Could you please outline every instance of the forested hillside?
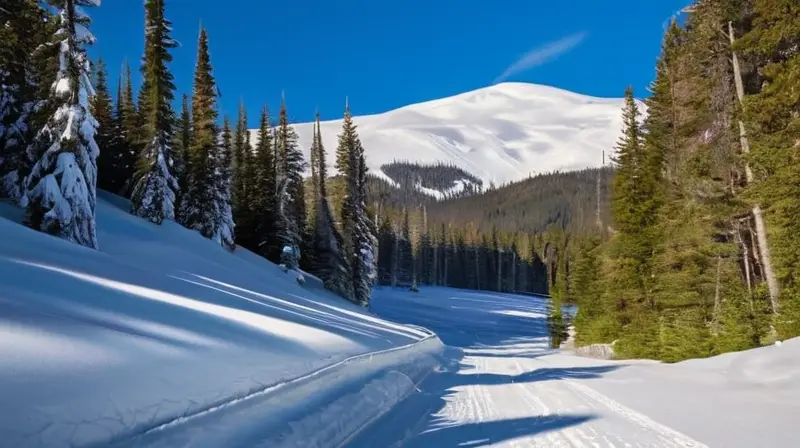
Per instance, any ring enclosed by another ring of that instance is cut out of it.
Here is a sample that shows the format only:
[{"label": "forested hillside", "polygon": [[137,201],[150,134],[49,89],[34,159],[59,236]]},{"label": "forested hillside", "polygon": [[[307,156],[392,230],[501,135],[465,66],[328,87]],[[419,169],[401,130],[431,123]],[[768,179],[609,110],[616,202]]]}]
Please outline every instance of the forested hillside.
[{"label": "forested hillside", "polygon": [[[309,162],[304,159],[293,124],[289,123],[286,101],[282,101],[276,124],[272,122],[266,106],[261,112],[259,134],[251,145],[244,104],[233,127],[229,117],[219,115],[219,91],[209,51],[209,31],[201,25],[199,32],[193,86],[183,86],[193,94],[183,94],[180,114],[172,109],[177,89],[170,66],[176,42],[171,36],[173,27],[163,0],[145,0],[144,49],[140,70],[144,78],[136,93],[127,63],[112,98],[104,61],[89,61],[86,49],[97,41],[90,31],[91,19],[88,11],[100,6],[100,0],[9,0],[0,5],[0,198],[23,208],[27,226],[93,250],[99,247],[95,207],[98,187],[130,199],[130,213],[156,226],[173,220],[231,251],[244,247],[290,270],[300,267],[317,275],[328,289],[362,306],[368,307],[375,273],[374,250],[375,227],[366,210],[367,169],[363,147],[346,105],[334,161],[341,176],[337,192],[343,199],[335,213],[329,203],[324,149],[317,119]],[[312,176],[308,190],[303,175],[310,163]]]},{"label": "forested hillside", "polygon": [[392,163],[383,165],[380,170],[402,188],[420,190],[438,198],[453,198],[466,196],[478,193],[482,190],[483,183],[479,178],[456,166],[442,163],[426,165],[410,162],[396,161]]},{"label": "forested hillside", "polygon": [[683,20],[673,22],[667,29],[647,104],[648,115],[641,126],[635,120],[639,112],[629,89],[625,114],[626,132],[617,149],[616,174],[612,187],[612,230],[579,240],[567,296],[578,303],[577,327],[579,344],[618,341],[614,348],[619,356],[656,358],[671,361],[748,348],[800,334],[798,275],[800,267],[800,91],[800,5],[794,0],[700,0],[684,11]]}]

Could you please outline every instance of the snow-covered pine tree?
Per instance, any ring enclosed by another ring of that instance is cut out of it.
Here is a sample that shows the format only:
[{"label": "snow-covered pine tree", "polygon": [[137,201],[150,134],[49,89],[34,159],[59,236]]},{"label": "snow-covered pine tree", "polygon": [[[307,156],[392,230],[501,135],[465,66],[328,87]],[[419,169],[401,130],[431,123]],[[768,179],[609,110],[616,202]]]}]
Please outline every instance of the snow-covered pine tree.
[{"label": "snow-covered pine tree", "polygon": [[281,247],[277,235],[277,215],[278,211],[276,189],[274,139],[270,129],[268,109],[265,105],[262,110],[255,153],[252,159],[252,163],[247,164],[246,174],[248,178],[254,179],[253,186],[247,190],[248,203],[252,214],[252,228],[254,245],[253,249],[263,256],[275,262],[279,261]]},{"label": "snow-covered pine tree", "polygon": [[177,180],[178,184],[178,190],[175,213],[177,222],[184,222],[183,217],[181,214],[185,208],[183,204],[188,190],[189,164],[189,153],[191,141],[191,113],[189,107],[189,100],[187,94],[182,94],[182,103],[181,114],[176,124],[173,136],[173,173]]},{"label": "snow-covered pine tree", "polygon": [[113,191],[114,182],[118,175],[116,164],[118,156],[120,131],[114,116],[112,99],[108,89],[106,67],[101,57],[96,65],[95,95],[90,99],[91,111],[98,124],[95,140],[100,151],[97,161],[98,169],[97,187],[107,191]]},{"label": "snow-covered pine tree", "polygon": [[215,218],[214,232],[212,239],[231,251],[235,248],[234,241],[234,224],[231,202],[232,142],[232,133],[227,116],[224,121],[221,144],[215,155],[214,188],[213,194]]},{"label": "snow-covered pine tree", "polygon": [[[299,256],[307,241],[305,224],[306,217],[303,173],[305,169],[305,163],[297,142],[298,137],[293,127],[289,125],[285,102],[282,101],[277,131],[278,135],[278,218],[279,225],[278,238],[282,246],[282,261],[291,268],[299,267]],[[286,251],[287,247],[293,249],[292,255]]]},{"label": "snow-covered pine tree", "polygon": [[348,102],[346,106],[342,132],[339,136],[339,144],[337,148],[337,159],[336,166],[340,173],[344,175],[346,183],[346,192],[341,211],[343,234],[344,252],[350,267],[351,281],[353,289],[353,301],[365,307],[369,306],[371,291],[371,280],[374,270],[372,239],[365,202],[366,194],[366,168],[363,149],[351,116]]},{"label": "snow-covered pine tree", "polygon": [[314,217],[312,247],[310,251],[312,255],[310,272],[322,279],[325,288],[349,300],[353,300],[353,291],[349,266],[342,251],[343,242],[342,237],[335,225],[328,197],[326,184],[327,170],[325,163],[325,151],[322,141],[319,119],[319,114],[317,114],[312,144],[312,160],[317,164],[313,171],[318,181],[314,200]]},{"label": "snow-covered pine tree", "polygon": [[16,202],[22,201],[23,187],[23,179],[30,167],[26,149],[39,127],[34,118],[35,112],[43,102],[39,100],[40,83],[47,82],[40,79],[35,54],[40,47],[45,48],[52,34],[48,32],[45,12],[35,0],[6,0],[0,10],[0,198],[7,197]]},{"label": "snow-covered pine tree", "polygon": [[93,43],[95,39],[88,29],[91,20],[81,7],[99,7],[99,0],[49,0],[50,5],[59,10],[60,26],[54,38],[60,48],[59,60],[60,66],[51,94],[51,102],[58,107],[53,115],[39,132],[29,154],[36,161],[25,181],[26,195],[27,223],[33,228],[91,248],[98,248],[95,217],[97,169],[96,162],[99,150],[94,140],[97,124],[90,111],[89,99],[94,93],[89,76],[90,66],[84,47]]},{"label": "snow-covered pine tree", "polygon": [[172,172],[173,166],[172,139],[175,116],[171,106],[174,96],[174,88],[173,77],[166,66],[172,59],[168,51],[178,45],[170,36],[172,28],[171,22],[165,18],[164,0],[145,0],[146,16],[145,53],[143,60],[142,70],[144,81],[139,101],[140,115],[143,123],[142,136],[143,147],[137,162],[136,179],[131,198],[131,209],[132,213],[159,225],[165,219],[175,220],[176,197],[179,187],[178,182]]},{"label": "snow-covered pine tree", "polygon": [[376,255],[377,237],[377,231],[366,206],[367,194],[367,175],[368,171],[363,148],[359,139],[357,147],[358,155],[357,201],[356,214],[358,224],[356,228],[357,232],[355,239],[358,245],[358,267],[353,269],[360,269],[360,274],[355,278],[354,291],[355,297],[359,304],[365,307],[370,307],[371,292],[372,286],[375,282],[377,277],[377,259]]},{"label": "snow-covered pine tree", "polygon": [[210,238],[214,235],[215,223],[213,196],[215,157],[219,144],[217,123],[216,94],[216,85],[213,77],[208,48],[208,39],[206,30],[201,27],[198,43],[198,51],[194,82],[192,105],[193,134],[190,149],[190,157],[189,186],[185,203],[185,226],[198,231],[205,237]]}]

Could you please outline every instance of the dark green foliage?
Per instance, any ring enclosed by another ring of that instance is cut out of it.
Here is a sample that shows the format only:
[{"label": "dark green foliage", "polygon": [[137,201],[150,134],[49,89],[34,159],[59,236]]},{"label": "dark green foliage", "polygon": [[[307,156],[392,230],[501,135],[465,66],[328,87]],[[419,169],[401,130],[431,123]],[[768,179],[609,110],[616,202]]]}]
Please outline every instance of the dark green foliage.
[{"label": "dark green foliage", "polygon": [[198,42],[198,51],[194,82],[192,105],[192,117],[193,129],[189,160],[189,188],[184,202],[185,210],[182,214],[185,218],[184,225],[199,232],[207,238],[213,237],[214,227],[213,192],[215,160],[218,144],[218,134],[216,100],[216,85],[213,77],[208,48],[208,37],[205,29],[201,29]]},{"label": "dark green foliage", "polygon": [[184,93],[182,100],[181,114],[177,121],[173,135],[173,171],[178,183],[178,194],[176,212],[176,219],[180,222],[184,222],[184,217],[180,215],[185,208],[183,203],[188,194],[190,165],[191,128],[192,130],[191,115],[188,96]]},{"label": "dark green foliage", "polygon": [[309,252],[310,272],[322,279],[325,288],[345,298],[352,300],[353,296],[350,268],[342,251],[343,243],[342,237],[335,225],[327,193],[326,180],[325,150],[323,145],[319,123],[319,116],[317,114],[311,150],[312,160],[316,166],[312,166],[313,177],[317,180],[311,190],[316,194],[311,199],[314,203],[312,219],[312,242]]},{"label": "dark green foliage", "polygon": [[336,166],[344,178],[344,197],[341,209],[342,230],[344,254],[349,263],[353,292],[353,302],[368,308],[371,295],[371,286],[375,275],[374,244],[374,226],[370,221],[366,208],[367,192],[366,188],[367,174],[364,151],[351,117],[349,104],[346,108],[342,131],[339,135],[338,141]]},{"label": "dark green foliage", "polygon": [[114,117],[112,99],[108,88],[106,66],[100,58],[96,66],[95,95],[91,100],[91,110],[98,124],[95,140],[100,150],[100,154],[98,158],[98,188],[113,192],[114,180],[117,174],[117,161],[119,154],[122,134]]},{"label": "dark green foliage", "polygon": [[131,198],[132,213],[159,225],[164,219],[175,220],[175,211],[179,189],[178,181],[173,173],[175,156],[172,146],[172,142],[175,118],[171,104],[174,98],[174,89],[173,77],[166,65],[173,59],[168,51],[178,45],[170,36],[171,22],[165,18],[164,0],[147,0],[145,4],[146,14],[145,53],[143,59],[142,72],[144,81],[139,98],[139,119],[142,126],[140,133],[140,151],[136,166],[135,180]]},{"label": "dark green foliage", "polygon": [[233,214],[236,225],[236,243],[251,250],[255,250],[254,217],[254,209],[249,202],[252,198],[249,193],[253,188],[256,178],[250,174],[255,172],[254,162],[247,124],[247,115],[243,101],[239,109],[239,114],[233,140],[233,152],[232,157],[233,171],[232,190]]},{"label": "dark green foliage", "polygon": [[0,198],[8,197],[19,202],[23,195],[23,180],[32,162],[27,153],[27,148],[49,117],[52,107],[48,100],[50,95],[49,91],[58,69],[57,46],[51,44],[55,22],[35,0],[9,0],[0,10]]},{"label": "dark green foliage", "polygon": [[265,106],[262,111],[255,152],[251,163],[245,158],[245,171],[247,179],[254,179],[252,188],[246,185],[246,194],[252,215],[252,229],[255,246],[250,249],[275,262],[279,261],[281,246],[277,235],[278,229],[278,221],[277,186],[275,166],[275,157],[272,132],[270,131],[268,110]]},{"label": "dark green foliage", "polygon": [[289,123],[285,102],[282,102],[277,129],[277,168],[278,238],[282,247],[289,247],[299,251],[301,256],[300,260],[291,259],[287,261],[289,265],[294,266],[299,262],[301,268],[308,268],[308,262],[310,258],[307,253],[310,238],[307,232],[306,225],[307,214],[306,210],[304,181],[302,176],[305,169],[305,163],[297,142],[298,137],[294,129]]},{"label": "dark green foliage", "polygon": [[[439,163],[432,165],[422,165],[417,163],[398,161],[381,166],[381,171],[388,176],[399,185],[402,190],[417,190],[421,187],[438,191],[442,193],[442,197],[450,199],[480,193],[483,186],[481,180],[464,170],[453,165]],[[463,189],[456,191],[449,191],[457,187],[457,183],[463,184]]]},{"label": "dark green foliage", "polygon": [[137,161],[141,152],[141,126],[137,106],[134,100],[131,74],[129,65],[126,60],[118,89],[116,111],[116,119],[122,134],[122,141],[117,162],[117,168],[119,173],[110,187],[112,192],[126,196],[130,196],[132,190]]}]

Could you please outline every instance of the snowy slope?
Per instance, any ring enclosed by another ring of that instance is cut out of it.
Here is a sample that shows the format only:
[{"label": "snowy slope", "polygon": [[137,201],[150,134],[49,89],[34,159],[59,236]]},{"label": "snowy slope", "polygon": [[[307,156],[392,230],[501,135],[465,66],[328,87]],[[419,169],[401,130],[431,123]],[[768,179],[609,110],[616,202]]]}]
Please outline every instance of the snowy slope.
[{"label": "snowy slope", "polygon": [[[412,105],[380,114],[354,118],[366,151],[367,164],[372,173],[381,176],[380,167],[395,160],[402,160],[425,164],[437,162],[451,163],[480,178],[485,186],[523,179],[530,175],[557,170],[567,171],[600,166],[602,150],[608,155],[620,135],[622,99],[610,99],[590,97],[552,87],[522,83],[502,83],[451,97]],[[337,135],[341,129],[341,120],[322,122],[323,141],[327,151],[332,152],[337,145]],[[312,123],[295,125],[307,159],[312,136]],[[328,162],[333,168],[334,158],[328,157]]]},{"label": "snowy slope", "polygon": [[[403,362],[430,368],[437,344],[427,331],[381,320],[309,283],[303,288],[276,266],[243,249],[231,254],[197,234],[169,221],[159,227],[128,214],[128,202],[102,193],[97,206],[100,251],[93,251],[31,230],[14,222],[20,219],[19,210],[0,202],[0,435],[0,446],[18,447],[107,445],[109,441],[122,441],[155,428],[170,427],[243,404],[275,418],[269,411],[277,393],[285,394],[301,381],[307,396],[320,387],[311,380],[320,376],[326,388],[353,376],[352,367],[364,362],[354,358],[335,366],[350,357],[381,350],[385,369]],[[330,440],[346,436],[348,428],[328,416]],[[307,415],[284,403],[282,410],[313,419],[316,414]],[[313,371],[328,367],[327,373],[298,380]],[[397,400],[409,389],[390,389]],[[367,416],[376,414],[367,403],[360,403]],[[287,402],[299,406],[303,401],[296,398]]]},{"label": "snowy slope", "polygon": [[579,357],[548,348],[547,301],[531,297],[424,287],[418,295],[389,290],[380,291],[373,305],[380,315],[434,329],[449,347],[449,367],[420,384],[419,390],[354,440],[350,447],[403,447],[488,446],[519,447],[768,447],[800,447],[800,433],[795,429],[800,406],[800,337],[780,345],[668,365],[652,361],[602,361]]}]

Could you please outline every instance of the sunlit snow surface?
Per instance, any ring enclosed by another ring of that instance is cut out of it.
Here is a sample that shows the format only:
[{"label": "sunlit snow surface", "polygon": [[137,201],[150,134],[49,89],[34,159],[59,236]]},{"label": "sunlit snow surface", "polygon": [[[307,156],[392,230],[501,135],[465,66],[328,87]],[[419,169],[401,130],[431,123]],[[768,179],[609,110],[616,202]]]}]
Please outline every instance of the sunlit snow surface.
[{"label": "sunlit snow surface", "polygon": [[[446,98],[415,104],[380,114],[354,117],[366,154],[367,163],[371,173],[385,178],[379,167],[396,160],[416,162],[424,164],[443,162],[457,166],[481,179],[485,186],[524,179],[533,174],[562,170],[574,170],[602,165],[602,151],[609,157],[617,142],[622,128],[621,110],[624,101],[620,98],[595,98],[547,86],[522,83],[503,83]],[[339,119],[320,123],[326,151],[335,151],[342,123]],[[313,123],[296,124],[300,144],[308,160],[313,128]],[[344,103],[341,110],[323,111],[325,117],[340,117],[343,112]],[[334,169],[335,157],[328,157],[331,173]],[[255,143],[258,134],[254,129],[250,134]],[[442,194],[426,192],[435,196]]]},{"label": "sunlit snow surface", "polygon": [[430,334],[422,330],[384,321],[326,292],[311,280],[303,287],[276,266],[243,249],[231,254],[202,236],[168,221],[159,227],[128,214],[128,202],[100,192],[97,207],[99,252],[39,233],[18,224],[21,212],[0,202],[0,433],[0,447],[82,446],[119,439],[287,381],[355,355],[411,344]]},{"label": "sunlit snow surface", "polygon": [[669,365],[650,361],[603,361],[577,357],[548,347],[547,301],[534,297],[423,287],[419,294],[386,289],[378,291],[373,308],[384,317],[433,329],[448,346],[449,362],[419,386],[418,391],[359,436],[350,447],[542,447],[699,447],[800,447],[800,433],[796,428],[800,407],[800,337],[780,345]]}]

